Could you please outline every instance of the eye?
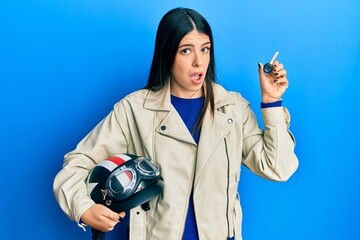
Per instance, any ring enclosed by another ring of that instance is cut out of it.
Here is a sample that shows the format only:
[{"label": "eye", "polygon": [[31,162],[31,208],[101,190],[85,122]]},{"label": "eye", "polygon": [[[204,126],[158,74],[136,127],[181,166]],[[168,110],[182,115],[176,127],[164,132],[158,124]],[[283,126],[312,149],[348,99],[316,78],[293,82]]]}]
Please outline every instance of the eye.
[{"label": "eye", "polygon": [[210,52],[210,47],[204,47],[203,49],[202,47],[202,52],[206,53]]},{"label": "eye", "polygon": [[182,49],[181,52],[183,54],[189,54],[190,53],[190,49],[188,48],[184,48],[186,49]]}]

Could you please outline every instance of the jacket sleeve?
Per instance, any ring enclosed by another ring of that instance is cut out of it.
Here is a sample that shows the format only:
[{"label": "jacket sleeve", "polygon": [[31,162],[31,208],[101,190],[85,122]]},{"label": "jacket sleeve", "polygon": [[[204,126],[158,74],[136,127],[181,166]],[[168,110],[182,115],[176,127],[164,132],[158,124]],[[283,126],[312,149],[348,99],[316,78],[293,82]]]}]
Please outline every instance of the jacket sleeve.
[{"label": "jacket sleeve", "polygon": [[56,175],[53,185],[53,191],[56,199],[62,209],[70,219],[79,222],[82,215],[88,208],[95,204],[87,194],[86,179],[89,173],[97,163],[114,154],[127,152],[127,144],[126,133],[122,130],[127,128],[124,126],[120,126],[120,123],[127,124],[125,110],[120,101],[120,104],[115,105],[114,110],[97,125],[77,146],[76,149],[65,155],[64,160],[63,167],[60,172]]},{"label": "jacket sleeve", "polygon": [[262,116],[264,123],[264,130],[262,130],[258,127],[258,123],[254,114],[248,104],[243,111],[243,132],[244,136],[243,143],[243,164],[249,168],[253,172],[265,178],[277,181],[284,181],[288,180],[298,167],[298,160],[294,152],[295,140],[289,129],[290,120],[290,116],[286,108],[282,107],[262,108]]}]

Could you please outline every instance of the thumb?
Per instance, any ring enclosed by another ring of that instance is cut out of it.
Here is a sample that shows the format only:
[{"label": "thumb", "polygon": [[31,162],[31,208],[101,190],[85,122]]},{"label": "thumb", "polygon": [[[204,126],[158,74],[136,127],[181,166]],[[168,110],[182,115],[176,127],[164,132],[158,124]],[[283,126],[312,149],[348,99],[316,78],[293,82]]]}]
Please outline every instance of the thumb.
[{"label": "thumb", "polygon": [[118,214],[118,221],[121,221],[119,222],[123,221],[124,218],[126,214],[124,213],[126,212],[122,212]]},{"label": "thumb", "polygon": [[105,217],[114,221],[117,221],[119,218],[119,214],[113,211],[109,208],[105,207],[106,209],[103,210],[103,216],[105,216]]},{"label": "thumb", "polygon": [[260,62],[258,62],[258,72],[260,77],[262,77],[263,74],[264,76],[263,66],[264,65]]}]

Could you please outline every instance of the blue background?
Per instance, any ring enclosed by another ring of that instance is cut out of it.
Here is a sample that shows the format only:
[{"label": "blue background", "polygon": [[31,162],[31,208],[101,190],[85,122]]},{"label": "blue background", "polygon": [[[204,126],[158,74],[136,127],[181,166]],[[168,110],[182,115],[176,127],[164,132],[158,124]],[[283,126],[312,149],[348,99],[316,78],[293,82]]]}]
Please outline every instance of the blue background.
[{"label": "blue background", "polygon": [[[110,111],[115,103],[127,94],[145,85],[151,62],[157,25],[164,14],[174,7],[183,6],[196,9],[206,17],[213,28],[218,81],[227,88],[241,92],[252,104],[253,111],[261,118],[259,107],[260,93],[257,72],[257,61],[269,61],[276,50],[280,52],[278,59],[285,64],[290,82],[290,87],[283,97],[285,106],[289,108],[292,118],[291,129],[297,140],[296,152],[300,161],[300,168],[287,183],[276,183],[259,178],[243,167],[239,189],[244,213],[243,234],[245,240],[275,239],[279,240],[316,239],[360,239],[359,227],[360,209],[359,105],[360,55],[360,4],[359,0],[245,1],[180,1],[140,0],[136,1],[92,0],[7,0],[0,1],[0,132],[1,184],[1,230],[5,232],[1,239],[90,239],[89,230],[85,233],[64,215],[57,204],[52,193],[53,178],[61,168],[64,154],[69,151]],[[108,239],[115,239],[116,229]]]}]

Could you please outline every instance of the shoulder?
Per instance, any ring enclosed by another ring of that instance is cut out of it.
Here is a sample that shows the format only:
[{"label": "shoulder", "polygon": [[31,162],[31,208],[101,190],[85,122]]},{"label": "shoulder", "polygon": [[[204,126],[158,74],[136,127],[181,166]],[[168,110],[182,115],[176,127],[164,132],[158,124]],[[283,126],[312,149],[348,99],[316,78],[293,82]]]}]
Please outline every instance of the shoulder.
[{"label": "shoulder", "polygon": [[220,105],[224,105],[228,104],[233,105],[240,105],[244,107],[249,105],[249,102],[238,92],[225,89],[225,87],[219,84],[215,83],[213,85],[214,90],[215,102],[219,104]]},{"label": "shoulder", "polygon": [[124,108],[135,107],[137,106],[142,107],[144,104],[145,99],[146,99],[149,92],[149,90],[147,89],[140,89],[142,90],[138,90],[127,95],[115,104],[114,109],[118,108],[121,106],[126,107]]},{"label": "shoulder", "polygon": [[149,95],[150,90],[146,89],[140,89],[142,90],[138,90],[129,94],[123,98],[123,101],[126,101],[132,103],[143,103],[147,97],[148,93]]}]

